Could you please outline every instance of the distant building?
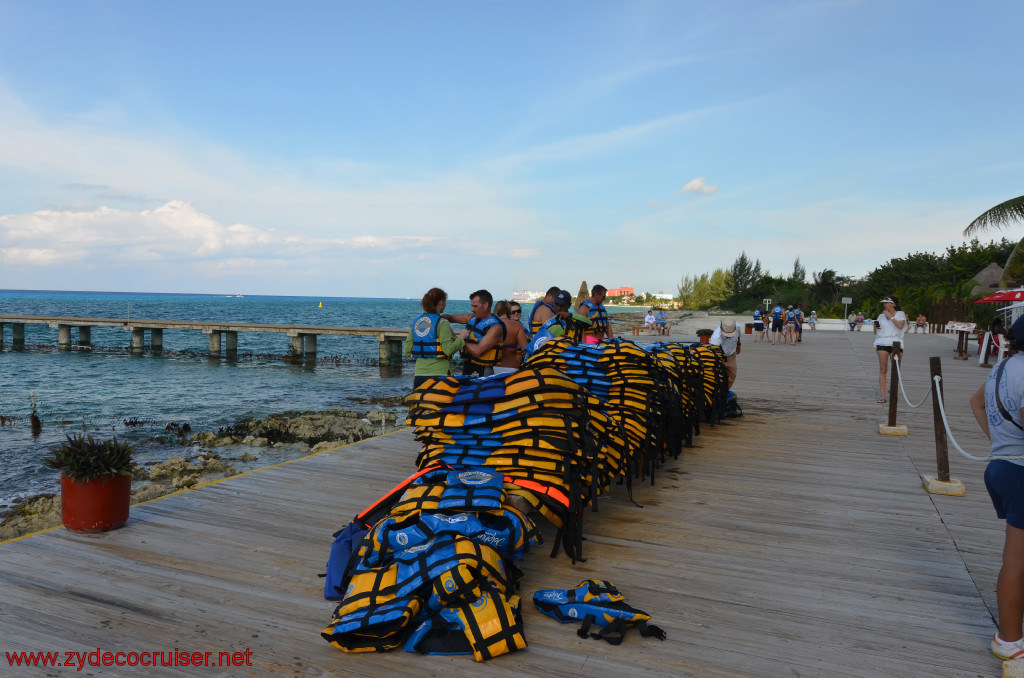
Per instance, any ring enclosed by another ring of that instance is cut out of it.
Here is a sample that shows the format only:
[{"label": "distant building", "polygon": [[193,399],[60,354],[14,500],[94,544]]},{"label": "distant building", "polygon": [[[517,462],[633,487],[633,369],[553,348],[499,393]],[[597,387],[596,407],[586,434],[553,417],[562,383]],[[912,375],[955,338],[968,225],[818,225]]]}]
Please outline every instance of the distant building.
[{"label": "distant building", "polygon": [[634,289],[631,287],[621,287],[617,288],[612,288],[607,290],[607,296],[611,297],[634,296]]},{"label": "distant building", "polygon": [[663,300],[671,300],[674,298],[673,295],[664,293],[659,291],[658,293],[650,295],[656,299]]}]

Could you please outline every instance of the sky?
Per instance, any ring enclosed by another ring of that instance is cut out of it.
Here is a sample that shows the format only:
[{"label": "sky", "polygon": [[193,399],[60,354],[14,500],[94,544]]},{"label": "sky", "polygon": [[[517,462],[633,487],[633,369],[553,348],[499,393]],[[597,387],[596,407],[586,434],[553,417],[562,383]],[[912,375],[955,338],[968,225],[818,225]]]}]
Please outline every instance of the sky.
[{"label": "sky", "polygon": [[986,209],[1024,192],[1024,39],[1024,4],[1016,0],[738,1],[645,0],[306,2],[0,0],[0,288],[418,298],[435,285],[457,298],[484,287],[500,298],[520,289],[579,288],[580,282],[674,294],[680,278],[730,266],[743,251],[773,274],[790,274],[796,256],[809,273],[829,268],[858,278],[891,258],[961,243],[964,226]]}]

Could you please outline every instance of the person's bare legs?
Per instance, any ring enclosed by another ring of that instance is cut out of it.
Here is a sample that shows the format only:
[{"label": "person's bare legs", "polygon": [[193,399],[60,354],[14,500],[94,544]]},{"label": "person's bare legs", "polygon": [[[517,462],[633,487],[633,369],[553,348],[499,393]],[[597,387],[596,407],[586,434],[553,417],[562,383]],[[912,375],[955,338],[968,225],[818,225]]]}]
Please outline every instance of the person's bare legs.
[{"label": "person's bare legs", "polygon": [[886,399],[886,386],[888,363],[891,355],[890,352],[882,350],[876,350],[876,354],[878,355],[880,368],[879,376],[880,392],[879,403],[884,403]]},{"label": "person's bare legs", "polygon": [[1011,642],[1022,638],[1022,618],[1024,618],[1024,530],[1006,524],[1006,529],[1002,565],[997,580],[997,596],[999,637],[1004,641]]}]

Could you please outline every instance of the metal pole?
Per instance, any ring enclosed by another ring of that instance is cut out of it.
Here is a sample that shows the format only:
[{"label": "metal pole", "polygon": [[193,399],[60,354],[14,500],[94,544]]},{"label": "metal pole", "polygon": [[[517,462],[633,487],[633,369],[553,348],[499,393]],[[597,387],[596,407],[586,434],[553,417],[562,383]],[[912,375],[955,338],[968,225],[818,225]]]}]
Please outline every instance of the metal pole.
[{"label": "metal pole", "polygon": [[897,341],[892,344],[892,352],[890,358],[889,380],[890,379],[889,399],[888,426],[892,427],[896,426],[898,391],[898,374],[896,364],[901,347],[901,343]]},{"label": "metal pole", "polygon": [[[939,406],[939,399],[943,397],[941,377],[941,358],[932,356],[929,360],[931,381],[933,385],[932,393],[933,409],[933,421],[934,425],[938,480],[944,482],[950,482],[947,444],[946,435]],[[938,383],[934,382],[936,375],[940,377]]]}]

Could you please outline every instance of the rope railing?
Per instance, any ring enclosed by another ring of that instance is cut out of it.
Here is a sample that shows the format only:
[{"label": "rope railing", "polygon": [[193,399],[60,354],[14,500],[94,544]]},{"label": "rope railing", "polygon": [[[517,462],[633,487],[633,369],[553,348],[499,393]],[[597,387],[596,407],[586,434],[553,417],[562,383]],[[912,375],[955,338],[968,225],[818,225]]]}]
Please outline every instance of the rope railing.
[{"label": "rope railing", "polygon": [[1017,460],[1024,459],[1024,455],[1001,455],[993,456],[989,455],[981,457],[973,455],[964,450],[957,442],[954,437],[949,425],[939,385],[941,384],[942,375],[935,375],[933,378],[933,387],[936,391],[937,396],[936,400],[941,417],[942,422],[948,439],[959,453],[967,459],[975,461],[992,461],[997,459],[1012,460]]},{"label": "rope railing", "polygon": [[915,409],[924,404],[931,394],[933,386],[931,384],[928,390],[920,401],[916,404],[912,404],[906,393],[900,367],[900,360],[899,356],[894,354],[893,359],[896,369],[899,387],[905,401],[911,409]]}]

